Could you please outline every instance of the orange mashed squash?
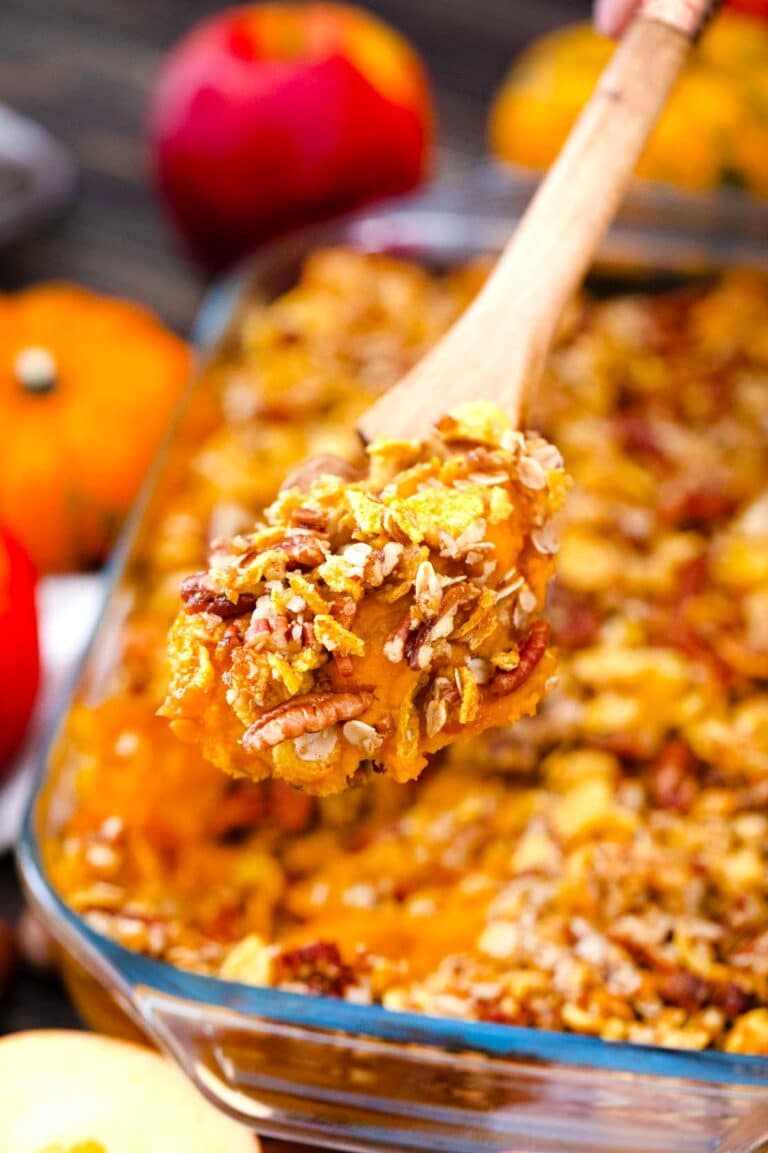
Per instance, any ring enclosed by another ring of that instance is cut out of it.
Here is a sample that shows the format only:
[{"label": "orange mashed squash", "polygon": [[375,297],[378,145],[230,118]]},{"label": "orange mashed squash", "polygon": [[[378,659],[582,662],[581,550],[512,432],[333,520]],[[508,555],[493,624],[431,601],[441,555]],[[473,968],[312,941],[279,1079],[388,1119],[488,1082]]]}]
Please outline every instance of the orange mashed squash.
[{"label": "orange mashed squash", "polygon": [[380,775],[339,795],[316,797],[273,779],[259,783],[223,774],[155,714],[168,693],[167,631],[177,611],[180,580],[204,568],[211,539],[252,531],[288,469],[308,456],[329,451],[361,465],[353,422],[373,396],[400,377],[452,321],[483,280],[480,267],[437,276],[405,261],[329,250],[311,257],[297,286],[267,307],[248,307],[192,394],[89,668],[56,748],[49,790],[46,855],[52,880],[69,904],[95,929],[131,948],[176,965],[236,980],[434,1014],[593,1034],[611,1040],[768,1054],[768,374],[768,286],[760,277],[734,272],[711,284],[660,295],[579,301],[570,311],[549,364],[535,426],[561,450],[574,483],[564,512],[558,570],[545,611],[559,654],[559,680],[535,715],[439,752],[417,780],[401,784]]}]

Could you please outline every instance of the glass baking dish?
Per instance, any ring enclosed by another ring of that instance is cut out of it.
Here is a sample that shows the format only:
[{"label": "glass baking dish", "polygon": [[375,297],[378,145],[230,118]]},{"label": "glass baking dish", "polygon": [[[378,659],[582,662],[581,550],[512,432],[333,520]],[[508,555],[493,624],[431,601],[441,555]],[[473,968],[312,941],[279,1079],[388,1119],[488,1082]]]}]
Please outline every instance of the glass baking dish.
[{"label": "glass baking dish", "polygon": [[[352,1150],[446,1150],[457,1153],[512,1149],[532,1153],[641,1153],[658,1147],[673,1153],[731,1153],[768,1148],[768,1060],[710,1051],[688,1053],[508,1025],[450,1020],[353,1004],[327,997],[246,986],[188,972],[132,952],[97,933],[62,901],[47,878],[40,845],[49,810],[46,777],[57,746],[54,732],[28,811],[18,857],[30,900],[62,947],[65,972],[76,1003],[92,1026],[114,1032],[140,1032],[174,1057],[210,1100],[257,1131]],[[529,192],[498,168],[488,168],[461,182],[285,240],[239,270],[213,291],[198,320],[197,338],[204,347],[225,341],[245,303],[270,299],[290,286],[304,254],[323,243],[344,243],[369,250],[397,252],[442,268],[498,248],[508,235]],[[768,230],[751,231],[753,220],[723,236],[692,215],[684,228],[649,228],[647,217],[630,205],[602,248],[599,272],[658,280],[708,273],[732,262],[768,266]],[[74,691],[99,681],[112,652],[124,600],[124,576],[154,487],[162,475],[162,455],[114,559],[111,592]]]}]

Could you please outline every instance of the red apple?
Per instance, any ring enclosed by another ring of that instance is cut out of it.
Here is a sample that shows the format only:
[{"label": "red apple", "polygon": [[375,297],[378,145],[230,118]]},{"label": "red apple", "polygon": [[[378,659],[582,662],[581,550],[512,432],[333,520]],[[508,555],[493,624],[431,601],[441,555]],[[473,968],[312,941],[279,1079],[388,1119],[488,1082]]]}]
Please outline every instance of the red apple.
[{"label": "red apple", "polygon": [[431,103],[427,78],[419,58],[402,36],[374,17],[346,4],[272,4],[240,6],[212,17],[194,28],[170,53],[155,89],[150,124],[155,180],[189,248],[210,267],[220,267],[274,233],[379,196],[401,193],[415,187],[426,175],[432,138]]},{"label": "red apple", "polygon": [[727,0],[727,7],[737,11],[764,19],[768,19],[768,0]]},{"label": "red apple", "polygon": [[11,758],[21,744],[35,701],[39,684],[40,670],[35,596],[36,572],[30,557],[16,538],[0,525],[0,776],[10,765]]}]

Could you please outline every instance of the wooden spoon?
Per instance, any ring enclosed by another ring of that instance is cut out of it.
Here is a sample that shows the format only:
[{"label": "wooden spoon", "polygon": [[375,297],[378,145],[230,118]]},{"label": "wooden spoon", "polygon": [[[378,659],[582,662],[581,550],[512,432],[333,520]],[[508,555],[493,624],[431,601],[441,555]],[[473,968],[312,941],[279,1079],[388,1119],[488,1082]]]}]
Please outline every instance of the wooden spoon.
[{"label": "wooden spoon", "polygon": [[578,287],[624,195],[637,160],[700,29],[716,6],[709,0],[647,0],[622,39],[554,165],[546,176],[479,296],[433,350],[367,411],[357,426],[366,442],[380,437],[421,438],[427,434],[435,420],[458,403],[474,400],[494,401],[519,425],[523,425],[541,377],[543,366],[564,307]]}]

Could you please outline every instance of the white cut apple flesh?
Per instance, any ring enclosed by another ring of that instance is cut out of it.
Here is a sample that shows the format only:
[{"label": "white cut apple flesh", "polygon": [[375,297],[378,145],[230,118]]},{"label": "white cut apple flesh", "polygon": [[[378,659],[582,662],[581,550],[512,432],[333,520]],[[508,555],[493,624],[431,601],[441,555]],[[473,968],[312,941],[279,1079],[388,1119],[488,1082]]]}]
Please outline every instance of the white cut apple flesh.
[{"label": "white cut apple flesh", "polygon": [[0,1150],[4,1153],[68,1153],[73,1147],[90,1142],[105,1153],[259,1153],[259,1142],[250,1132],[213,1108],[173,1064],[149,1049],[93,1034],[64,1031],[38,1031],[14,1034],[0,1040]]}]

